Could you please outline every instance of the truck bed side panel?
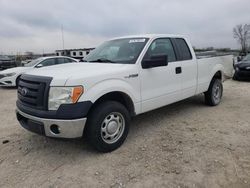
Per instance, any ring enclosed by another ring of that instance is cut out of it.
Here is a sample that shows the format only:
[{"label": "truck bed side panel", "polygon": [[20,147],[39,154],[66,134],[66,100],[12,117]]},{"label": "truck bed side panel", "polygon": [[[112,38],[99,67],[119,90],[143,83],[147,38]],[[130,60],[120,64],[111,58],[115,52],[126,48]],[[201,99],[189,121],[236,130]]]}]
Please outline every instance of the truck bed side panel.
[{"label": "truck bed side panel", "polygon": [[202,93],[208,90],[209,85],[212,79],[216,72],[221,71],[223,74],[223,82],[226,78],[230,78],[232,77],[233,69],[233,57],[232,55],[229,55],[225,56],[211,57],[209,58],[197,59],[198,65],[198,83],[197,90],[196,94]]}]

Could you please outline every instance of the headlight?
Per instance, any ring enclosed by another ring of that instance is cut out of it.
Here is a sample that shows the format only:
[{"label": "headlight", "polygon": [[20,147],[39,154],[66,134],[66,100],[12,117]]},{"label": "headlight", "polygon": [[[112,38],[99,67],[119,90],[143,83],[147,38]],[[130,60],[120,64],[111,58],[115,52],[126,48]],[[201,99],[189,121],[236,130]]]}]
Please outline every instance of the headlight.
[{"label": "headlight", "polygon": [[5,77],[10,77],[15,75],[17,73],[7,73],[5,74],[1,74]]},{"label": "headlight", "polygon": [[51,87],[49,93],[49,97],[48,106],[49,110],[57,110],[61,104],[72,104],[76,103],[81,96],[83,94],[84,90],[82,86],[79,86],[75,87]]}]

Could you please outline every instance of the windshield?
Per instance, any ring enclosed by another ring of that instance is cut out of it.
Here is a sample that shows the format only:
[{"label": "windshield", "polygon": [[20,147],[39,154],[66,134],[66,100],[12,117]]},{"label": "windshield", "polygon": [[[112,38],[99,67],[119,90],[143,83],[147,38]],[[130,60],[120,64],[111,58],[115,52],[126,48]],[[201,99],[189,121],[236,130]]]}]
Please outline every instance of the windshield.
[{"label": "windshield", "polygon": [[26,67],[31,67],[35,65],[40,61],[41,61],[42,58],[38,58],[38,59],[33,60],[30,62],[24,65]]},{"label": "windshield", "polygon": [[100,62],[111,63],[130,64],[134,64],[139,56],[144,47],[148,40],[148,38],[127,38],[125,39],[118,39],[105,42],[97,48],[90,53],[85,59],[84,57],[84,61],[91,62]]},{"label": "windshield", "polygon": [[245,57],[244,57],[242,61],[244,62],[245,61],[250,61],[250,54],[249,54]]}]

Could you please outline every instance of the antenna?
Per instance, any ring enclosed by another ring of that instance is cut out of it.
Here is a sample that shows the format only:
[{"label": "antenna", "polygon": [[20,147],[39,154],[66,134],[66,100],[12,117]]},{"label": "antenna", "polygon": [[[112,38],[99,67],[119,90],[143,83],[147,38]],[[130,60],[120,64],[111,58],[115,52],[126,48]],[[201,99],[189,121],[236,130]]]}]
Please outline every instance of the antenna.
[{"label": "antenna", "polygon": [[61,29],[62,37],[62,42],[63,52],[65,50],[64,47],[64,34],[63,25],[61,25]]}]

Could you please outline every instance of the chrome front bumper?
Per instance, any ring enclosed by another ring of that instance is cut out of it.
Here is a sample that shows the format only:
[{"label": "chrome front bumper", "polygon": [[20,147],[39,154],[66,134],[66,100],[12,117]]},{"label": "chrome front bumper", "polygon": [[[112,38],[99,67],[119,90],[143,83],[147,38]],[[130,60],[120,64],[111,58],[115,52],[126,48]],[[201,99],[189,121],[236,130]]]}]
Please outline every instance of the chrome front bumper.
[{"label": "chrome front bumper", "polygon": [[[58,119],[48,119],[32,116],[23,112],[18,109],[17,108],[16,112],[19,123],[26,129],[31,130],[29,131],[35,132],[39,134],[44,134],[44,135],[49,137],[64,138],[77,138],[82,137],[87,118],[75,119],[70,120]],[[58,128],[58,132],[54,133],[52,128],[53,126],[57,126]]]}]

